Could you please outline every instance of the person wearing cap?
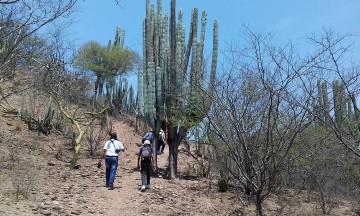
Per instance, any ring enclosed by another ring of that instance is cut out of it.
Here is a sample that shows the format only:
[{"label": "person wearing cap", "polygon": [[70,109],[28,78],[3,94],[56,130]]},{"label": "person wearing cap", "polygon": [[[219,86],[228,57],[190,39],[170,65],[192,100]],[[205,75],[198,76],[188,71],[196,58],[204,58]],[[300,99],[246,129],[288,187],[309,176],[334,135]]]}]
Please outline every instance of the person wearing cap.
[{"label": "person wearing cap", "polygon": [[125,149],[123,145],[117,138],[117,134],[113,132],[109,133],[110,137],[110,140],[106,142],[104,146],[103,151],[101,158],[105,158],[106,170],[106,186],[110,189],[108,190],[113,190],[114,188],[114,183],[117,169],[118,165],[118,160],[120,153],[125,151]]},{"label": "person wearing cap", "polygon": [[137,164],[138,170],[140,167],[141,175],[141,190],[143,193],[146,189],[150,189],[150,179],[152,164],[154,160],[153,155],[153,149],[149,140],[145,140],[142,147],[140,148],[138,156]]}]

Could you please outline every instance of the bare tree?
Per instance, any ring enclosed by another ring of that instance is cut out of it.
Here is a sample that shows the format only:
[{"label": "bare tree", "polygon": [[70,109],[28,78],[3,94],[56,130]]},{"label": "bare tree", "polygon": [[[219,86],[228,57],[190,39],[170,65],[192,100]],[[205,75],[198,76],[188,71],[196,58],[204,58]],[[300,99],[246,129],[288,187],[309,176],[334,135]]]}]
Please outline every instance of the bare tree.
[{"label": "bare tree", "polygon": [[312,119],[308,111],[311,105],[311,96],[304,91],[301,85],[310,69],[316,55],[301,60],[293,46],[289,44],[281,48],[271,46],[271,35],[257,35],[247,29],[245,38],[249,46],[242,49],[230,47],[224,75],[217,85],[217,97],[208,119],[210,124],[209,130],[210,134],[210,142],[223,159],[219,161],[222,167],[221,174],[238,182],[249,196],[255,198],[257,214],[264,215],[262,204],[265,199],[282,187],[282,175],[289,163],[298,156],[290,153],[301,133],[312,123]]},{"label": "bare tree", "polygon": [[4,78],[9,72],[9,66],[15,67],[16,61],[22,57],[22,46],[27,39],[32,37],[38,30],[60,18],[68,17],[74,10],[77,0],[58,0],[54,1],[44,0],[36,1],[25,0],[21,1],[4,1],[0,2],[1,6],[0,11],[0,66],[0,79]]},{"label": "bare tree", "polygon": [[[314,35],[308,38],[318,50],[325,50],[314,65],[315,72],[312,76],[324,84],[324,88],[312,92],[316,107],[312,114],[326,129],[332,132],[343,146],[358,157],[360,157],[360,146],[358,142],[360,133],[360,114],[357,101],[360,91],[360,85],[359,81],[360,75],[359,71],[360,65],[353,62],[350,56],[353,44],[350,40],[353,35],[339,35],[331,30],[324,30],[323,34],[318,37]],[[320,98],[319,95],[325,95]]]}]

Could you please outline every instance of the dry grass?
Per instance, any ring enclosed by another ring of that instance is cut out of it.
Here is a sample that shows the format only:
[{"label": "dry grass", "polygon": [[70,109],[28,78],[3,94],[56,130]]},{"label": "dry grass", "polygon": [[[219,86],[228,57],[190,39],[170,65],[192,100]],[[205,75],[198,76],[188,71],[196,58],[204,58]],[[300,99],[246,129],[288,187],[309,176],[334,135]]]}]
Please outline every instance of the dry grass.
[{"label": "dry grass", "polygon": [[23,122],[20,117],[17,117],[14,122],[14,126],[15,130],[20,131],[23,129]]}]

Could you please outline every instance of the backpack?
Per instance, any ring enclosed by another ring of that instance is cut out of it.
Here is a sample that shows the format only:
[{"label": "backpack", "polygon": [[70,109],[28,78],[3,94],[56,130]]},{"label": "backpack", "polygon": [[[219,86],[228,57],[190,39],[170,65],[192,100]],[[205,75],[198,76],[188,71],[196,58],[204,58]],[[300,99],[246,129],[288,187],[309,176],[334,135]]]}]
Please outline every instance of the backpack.
[{"label": "backpack", "polygon": [[151,154],[151,147],[150,145],[147,145],[143,146],[141,153],[141,158],[150,158]]},{"label": "backpack", "polygon": [[159,138],[157,138],[161,141],[164,141],[165,140],[165,136],[164,132],[160,132],[159,134]]}]

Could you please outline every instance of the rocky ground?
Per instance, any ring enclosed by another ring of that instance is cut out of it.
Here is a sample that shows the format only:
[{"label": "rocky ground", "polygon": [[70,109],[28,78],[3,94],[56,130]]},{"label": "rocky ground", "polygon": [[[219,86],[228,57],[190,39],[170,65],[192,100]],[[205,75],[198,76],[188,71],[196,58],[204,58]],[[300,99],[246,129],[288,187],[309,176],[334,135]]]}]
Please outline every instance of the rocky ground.
[{"label": "rocky ground", "polygon": [[235,199],[231,199],[232,194],[219,193],[214,185],[210,184],[207,179],[184,179],[168,180],[163,178],[167,162],[167,151],[159,157],[159,176],[152,178],[151,189],[144,192],[139,192],[140,180],[140,173],[136,168],[137,158],[136,154],[139,148],[140,136],[133,133],[133,129],[123,122],[114,123],[114,130],[127,149],[120,157],[118,170],[116,179],[115,190],[111,191],[105,187],[105,171],[103,166],[100,170],[96,166],[98,159],[88,158],[84,152],[78,162],[80,166],[79,169],[71,170],[68,163],[57,159],[61,145],[68,145],[70,140],[51,134],[47,136],[28,131],[20,131],[13,129],[9,122],[9,131],[2,130],[4,138],[1,142],[1,176],[0,215],[33,215],[37,214],[48,215],[140,215],[144,214],[155,215],[211,215],[215,214],[228,215],[236,207],[228,206],[229,202],[236,206],[241,204]]},{"label": "rocky ground", "polygon": [[[254,205],[244,205],[243,199],[232,192],[222,193],[218,191],[216,185],[207,179],[185,177],[173,180],[168,180],[163,178],[167,162],[167,151],[159,157],[160,176],[152,178],[151,189],[144,192],[139,192],[140,180],[139,172],[136,168],[138,144],[141,137],[133,133],[133,129],[126,122],[115,122],[114,129],[118,134],[119,138],[127,148],[120,158],[114,191],[108,190],[105,186],[104,168],[99,169],[96,167],[97,159],[88,158],[84,152],[79,161],[79,169],[71,170],[66,162],[56,159],[57,147],[65,145],[70,141],[55,135],[46,136],[27,131],[20,131],[12,129],[13,125],[7,124],[8,131],[2,129],[1,154],[1,166],[0,215],[120,215],[255,215]],[[284,197],[289,197],[293,196],[290,191],[286,191],[281,195],[272,197],[266,204],[267,215],[316,215],[316,198],[306,194],[296,194],[296,200],[285,201]],[[341,206],[335,207],[331,215],[355,215],[350,202],[341,202]],[[180,155],[181,172],[185,172],[184,162],[186,155]],[[298,205],[299,198],[304,205]]]}]

